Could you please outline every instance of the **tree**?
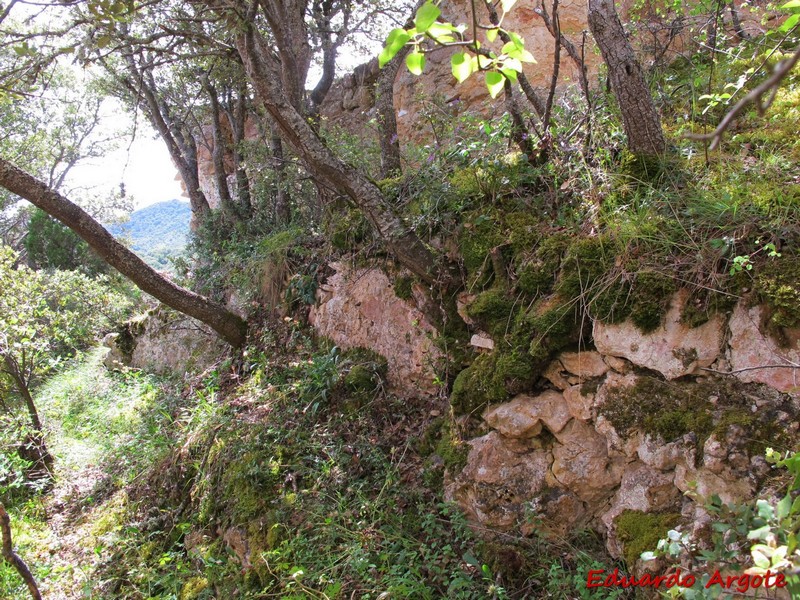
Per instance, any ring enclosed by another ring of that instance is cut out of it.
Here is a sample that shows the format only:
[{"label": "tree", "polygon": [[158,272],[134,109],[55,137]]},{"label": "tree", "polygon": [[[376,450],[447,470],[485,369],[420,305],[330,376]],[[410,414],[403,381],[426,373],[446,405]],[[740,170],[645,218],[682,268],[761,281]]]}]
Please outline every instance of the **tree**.
[{"label": "tree", "polygon": [[0,186],[25,199],[68,226],[87,242],[102,259],[132,281],[138,287],[169,306],[208,325],[233,347],[240,347],[245,341],[247,326],[243,320],[222,306],[177,285],[157,272],[119,242],[104,228],[82,209],[60,194],[0,157]]},{"label": "tree", "polygon": [[0,408],[6,412],[14,413],[13,395],[23,404],[28,418],[29,432],[21,454],[33,463],[31,471],[44,478],[50,474],[53,462],[44,441],[43,425],[32,394],[33,387],[64,357],[69,355],[92,339],[96,330],[111,323],[122,316],[130,302],[109,290],[105,280],[91,278],[78,272],[60,271],[49,272],[34,271],[23,265],[18,265],[18,255],[10,248],[0,246],[0,382],[6,391],[0,401]]},{"label": "tree", "polygon": [[618,102],[630,151],[636,154],[649,155],[662,155],[666,149],[666,143],[661,124],[661,120],[655,105],[641,67],[636,58],[614,6],[614,0],[588,0],[588,19],[590,28],[607,66],[612,90]]}]

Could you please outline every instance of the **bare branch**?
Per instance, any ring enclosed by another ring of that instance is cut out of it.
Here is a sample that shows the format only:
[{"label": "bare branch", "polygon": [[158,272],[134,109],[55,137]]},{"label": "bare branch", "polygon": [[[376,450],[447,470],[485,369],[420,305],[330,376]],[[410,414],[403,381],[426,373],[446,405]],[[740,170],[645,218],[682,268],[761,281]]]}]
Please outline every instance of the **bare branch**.
[{"label": "bare branch", "polygon": [[800,47],[798,47],[791,57],[781,62],[770,77],[750,92],[735,105],[725,116],[714,131],[707,134],[685,134],[686,138],[698,141],[710,141],[709,150],[717,148],[725,131],[730,127],[735,119],[751,104],[755,104],[760,115],[764,114],[774,101],[781,81],[788,75],[800,59]]}]

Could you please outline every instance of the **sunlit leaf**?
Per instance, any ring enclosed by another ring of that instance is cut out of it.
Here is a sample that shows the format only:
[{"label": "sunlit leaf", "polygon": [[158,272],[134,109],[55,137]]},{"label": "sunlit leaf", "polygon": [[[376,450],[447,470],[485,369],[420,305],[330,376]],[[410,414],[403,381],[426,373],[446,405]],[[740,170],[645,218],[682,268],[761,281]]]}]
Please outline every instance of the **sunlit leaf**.
[{"label": "sunlit leaf", "polygon": [[440,10],[436,5],[431,2],[425,2],[418,10],[415,16],[414,23],[418,32],[421,33],[425,33],[438,18],[441,14]]},{"label": "sunlit leaf", "polygon": [[454,76],[459,83],[461,83],[467,79],[473,72],[473,65],[472,58],[465,52],[459,52],[452,55],[451,60],[451,69]]},{"label": "sunlit leaf", "polygon": [[784,33],[788,32],[794,28],[800,21],[800,13],[792,15],[783,23],[779,29],[780,32]]},{"label": "sunlit leaf", "polygon": [[503,89],[505,81],[505,76],[501,73],[497,71],[490,71],[486,73],[485,80],[487,87],[491,97],[495,99]]},{"label": "sunlit leaf", "polygon": [[516,0],[501,0],[501,5],[502,9],[504,12],[508,12],[513,6],[516,2]]},{"label": "sunlit leaf", "polygon": [[424,54],[418,51],[415,51],[408,54],[406,58],[406,64],[408,69],[411,73],[415,75],[419,75],[423,72],[425,65],[425,58]]},{"label": "sunlit leaf", "polygon": [[487,30],[486,34],[486,38],[489,43],[494,42],[498,35],[499,31],[499,29],[495,28]]},{"label": "sunlit leaf", "polygon": [[391,31],[387,37],[386,44],[379,56],[379,65],[381,68],[386,65],[411,38],[411,37],[407,31],[401,28],[398,28]]}]

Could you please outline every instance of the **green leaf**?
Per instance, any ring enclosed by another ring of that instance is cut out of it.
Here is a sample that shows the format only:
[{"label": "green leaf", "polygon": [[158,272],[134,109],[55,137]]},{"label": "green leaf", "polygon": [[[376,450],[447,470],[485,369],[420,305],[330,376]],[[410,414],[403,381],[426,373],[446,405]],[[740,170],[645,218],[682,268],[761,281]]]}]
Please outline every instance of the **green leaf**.
[{"label": "green leaf", "polygon": [[486,38],[489,43],[494,42],[498,35],[499,31],[499,29],[495,28],[487,30],[486,34]]},{"label": "green leaf", "polygon": [[800,8],[800,0],[791,0],[783,5],[782,4],[780,8],[786,9],[795,8]]},{"label": "green leaf", "polygon": [[513,83],[517,83],[518,79],[518,73],[516,70],[504,68],[499,69],[503,75]]},{"label": "green leaf", "polygon": [[441,14],[440,10],[436,5],[431,2],[425,2],[418,10],[415,16],[414,22],[418,32],[421,33],[425,33],[438,18]]},{"label": "green leaf", "polygon": [[406,58],[406,64],[408,69],[412,74],[417,75],[421,75],[424,69],[425,65],[425,58],[424,54],[418,51],[414,51],[409,54]]},{"label": "green leaf", "polygon": [[386,44],[379,56],[379,65],[381,68],[386,65],[411,38],[411,37],[407,31],[401,28],[398,28],[391,31],[387,37]]},{"label": "green leaf", "polygon": [[506,78],[503,74],[497,71],[488,71],[485,76],[485,81],[490,95],[494,100],[503,89]]},{"label": "green leaf", "polygon": [[516,2],[516,0],[501,0],[501,5],[503,12],[508,12],[513,6]]},{"label": "green leaf", "polygon": [[455,37],[452,35],[456,28],[451,25],[435,22],[428,28],[427,33],[438,42],[443,43],[447,43],[455,41]]},{"label": "green leaf", "polygon": [[783,23],[779,29],[780,32],[785,33],[791,30],[797,25],[800,20],[800,13],[792,15]]},{"label": "green leaf", "polygon": [[793,499],[789,493],[777,504],[776,511],[776,517],[781,520],[788,516],[790,512],[792,505]]},{"label": "green leaf", "polygon": [[459,83],[461,83],[467,79],[473,72],[473,65],[471,57],[465,52],[459,52],[452,55],[451,60],[451,69],[454,76]]},{"label": "green leaf", "polygon": [[504,61],[502,65],[503,71],[508,70],[519,72],[522,72],[522,62],[518,59],[513,58],[509,58]]}]

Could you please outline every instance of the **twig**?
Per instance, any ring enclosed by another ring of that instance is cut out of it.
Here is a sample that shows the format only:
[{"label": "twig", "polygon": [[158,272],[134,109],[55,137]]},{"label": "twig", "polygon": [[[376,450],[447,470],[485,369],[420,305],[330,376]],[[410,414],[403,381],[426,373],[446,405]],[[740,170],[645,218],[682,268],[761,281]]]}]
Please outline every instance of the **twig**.
[{"label": "twig", "polygon": [[[714,150],[719,145],[722,135],[731,125],[734,120],[749,104],[754,103],[760,115],[763,115],[773,102],[776,96],[780,82],[787,76],[800,59],[800,47],[798,47],[791,57],[781,62],[770,77],[750,92],[735,105],[725,116],[713,132],[706,134],[685,134],[686,138],[699,141],[711,141],[708,150]],[[766,100],[761,98],[767,94]]]},{"label": "twig", "polygon": [[36,583],[30,570],[24,561],[13,551],[12,542],[12,536],[9,516],[5,509],[4,505],[0,501],[0,530],[2,533],[2,555],[5,560],[15,568],[27,586],[33,600],[41,600],[42,597]]}]

